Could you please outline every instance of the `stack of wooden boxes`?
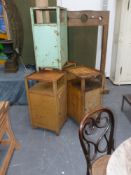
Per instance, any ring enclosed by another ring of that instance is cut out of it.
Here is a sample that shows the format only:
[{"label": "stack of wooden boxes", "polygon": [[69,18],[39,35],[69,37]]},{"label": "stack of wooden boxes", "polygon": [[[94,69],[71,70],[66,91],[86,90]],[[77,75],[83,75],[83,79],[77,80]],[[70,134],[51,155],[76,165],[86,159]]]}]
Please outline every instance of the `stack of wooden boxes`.
[{"label": "stack of wooden boxes", "polygon": [[[36,67],[38,72],[33,73],[25,78],[26,90],[27,92],[31,123],[33,127],[40,127],[48,129],[54,131],[59,135],[60,129],[66,120],[68,115],[72,117],[79,123],[82,119],[85,113],[101,105],[101,98],[102,76],[100,72],[94,69],[90,69],[86,67],[79,67],[75,66],[71,67],[64,67],[64,66],[68,59],[67,53],[67,14],[65,9],[57,7],[50,7],[46,8],[31,8],[32,30],[33,31],[34,47],[36,62]],[[47,70],[47,68],[52,68],[52,70]],[[39,19],[37,20],[38,15],[39,13]]]},{"label": "stack of wooden boxes", "polygon": [[[30,9],[31,16],[32,30],[34,43],[34,47],[36,63],[36,68],[38,72],[34,73],[30,75],[25,78],[26,88],[28,98],[28,102],[30,111],[30,116],[31,122],[33,127],[40,127],[48,129],[54,131],[59,134],[61,128],[67,118],[67,95],[66,90],[67,88],[66,73],[62,71],[62,66],[66,63],[68,59],[67,53],[67,13],[66,9],[58,7],[53,7],[41,8],[35,7]],[[30,81],[33,81],[34,83],[31,87],[30,85]],[[52,70],[42,70],[46,68],[51,68]],[[54,71],[53,69],[58,69]]]}]

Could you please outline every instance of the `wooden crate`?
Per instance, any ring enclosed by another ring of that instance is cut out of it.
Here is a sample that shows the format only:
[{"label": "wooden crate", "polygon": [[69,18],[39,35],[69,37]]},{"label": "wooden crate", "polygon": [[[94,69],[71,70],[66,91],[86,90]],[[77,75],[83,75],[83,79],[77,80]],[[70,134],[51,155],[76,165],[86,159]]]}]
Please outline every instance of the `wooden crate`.
[{"label": "wooden crate", "polygon": [[67,75],[68,82],[67,89],[67,110],[68,116],[72,117],[74,119],[79,123],[80,123],[86,113],[91,111],[100,106],[101,106],[102,102],[102,93],[101,95],[102,87],[102,76],[100,72],[94,69],[92,69],[85,67],[73,67],[75,68],[68,69],[66,70],[68,74]]},{"label": "wooden crate", "polygon": [[[65,73],[57,71],[49,71],[45,70],[45,71],[34,73],[30,75],[25,78],[26,89],[28,98],[29,109],[30,113],[30,117],[31,123],[33,127],[39,127],[48,129],[52,131],[55,131],[58,135],[60,131],[60,129],[66,120],[67,118],[67,98],[66,87],[67,89],[66,77]],[[30,84],[30,80],[33,80],[32,85],[33,83],[32,87]]]}]

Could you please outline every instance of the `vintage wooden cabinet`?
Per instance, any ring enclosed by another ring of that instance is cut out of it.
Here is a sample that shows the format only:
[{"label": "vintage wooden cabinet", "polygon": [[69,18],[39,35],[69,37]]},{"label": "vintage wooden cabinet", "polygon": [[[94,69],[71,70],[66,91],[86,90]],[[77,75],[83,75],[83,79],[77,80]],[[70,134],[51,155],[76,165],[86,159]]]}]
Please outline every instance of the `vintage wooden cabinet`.
[{"label": "vintage wooden cabinet", "polygon": [[28,76],[26,76],[25,81],[29,107],[31,123],[33,127],[39,127],[48,129],[52,131],[55,131],[59,135],[60,129],[66,120],[67,118],[67,98],[66,87],[67,89],[66,77],[65,73],[56,71],[47,71],[45,70],[41,72],[34,73]]},{"label": "vintage wooden cabinet", "polygon": [[68,58],[67,53],[67,13],[66,9],[58,7],[54,7],[40,8],[36,7],[30,9],[31,15],[32,28],[34,44],[35,57],[37,70],[39,70],[39,68],[43,68],[47,67],[51,68],[62,69],[63,65],[67,62]]},{"label": "vintage wooden cabinet", "polygon": [[79,123],[80,123],[86,113],[91,111],[100,106],[101,106],[102,102],[102,75],[99,71],[85,67],[76,67],[67,69],[66,68],[67,74],[68,83],[67,88],[67,110],[68,116],[72,117],[74,119]]}]

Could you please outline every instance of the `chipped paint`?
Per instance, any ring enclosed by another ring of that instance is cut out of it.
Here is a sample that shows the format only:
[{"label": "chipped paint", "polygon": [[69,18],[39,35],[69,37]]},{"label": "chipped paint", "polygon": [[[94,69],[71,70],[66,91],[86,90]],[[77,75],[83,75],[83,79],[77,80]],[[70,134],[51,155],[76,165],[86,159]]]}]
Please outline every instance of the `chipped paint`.
[{"label": "chipped paint", "polygon": [[43,25],[39,24],[36,25],[34,22],[34,15],[33,15],[35,8],[31,8],[30,12],[31,12],[32,29],[33,33],[34,45],[35,45],[34,49],[35,53],[35,57],[37,65],[36,66],[38,71],[39,69],[39,67],[43,68],[47,67],[61,69],[63,65],[67,62],[68,59],[67,54],[67,12],[68,11],[64,10],[64,14],[65,22],[63,23],[61,23],[59,18],[60,7],[52,7],[56,9],[56,13],[57,19],[56,23],[52,23],[44,24]]}]

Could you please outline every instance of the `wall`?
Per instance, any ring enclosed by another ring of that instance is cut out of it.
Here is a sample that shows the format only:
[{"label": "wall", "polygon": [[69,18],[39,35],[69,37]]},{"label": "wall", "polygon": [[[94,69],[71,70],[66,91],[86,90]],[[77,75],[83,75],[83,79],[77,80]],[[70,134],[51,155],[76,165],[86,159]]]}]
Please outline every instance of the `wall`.
[{"label": "wall", "polygon": [[73,11],[78,10],[101,10],[103,2],[103,0],[58,0],[57,3],[60,7],[61,6],[65,7],[69,10],[75,10]]},{"label": "wall", "polygon": [[[30,7],[34,7],[35,5],[35,0],[14,0],[14,2],[16,5],[18,9],[22,19],[24,31],[24,39],[23,50],[22,55],[24,64],[35,64],[34,48],[33,43],[32,31],[31,26],[30,11]],[[52,6],[56,5],[56,0],[49,0],[49,5]]]}]

